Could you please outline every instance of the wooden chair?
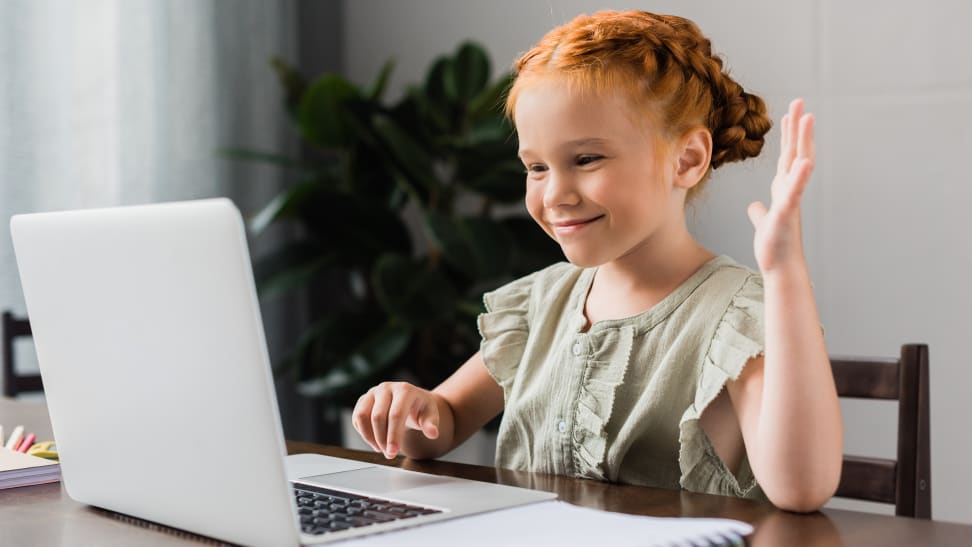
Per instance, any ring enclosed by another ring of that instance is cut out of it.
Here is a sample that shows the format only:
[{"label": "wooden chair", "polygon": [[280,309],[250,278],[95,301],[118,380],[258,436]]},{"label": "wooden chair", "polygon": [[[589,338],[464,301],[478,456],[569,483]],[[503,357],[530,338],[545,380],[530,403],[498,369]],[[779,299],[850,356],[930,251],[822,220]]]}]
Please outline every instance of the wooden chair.
[{"label": "wooden chair", "polygon": [[2,315],[2,331],[3,345],[2,349],[3,381],[3,395],[11,398],[23,392],[36,392],[43,391],[40,374],[18,374],[15,364],[14,355],[14,342],[20,337],[32,337],[31,327],[28,319],[15,317],[10,311],[4,311]]},{"label": "wooden chair", "polygon": [[927,344],[911,344],[902,346],[899,360],[866,360],[832,357],[831,362],[839,397],[898,400],[898,444],[896,460],[858,457],[845,455],[841,477],[836,496],[894,504],[896,515],[925,519],[931,519],[928,352]]}]

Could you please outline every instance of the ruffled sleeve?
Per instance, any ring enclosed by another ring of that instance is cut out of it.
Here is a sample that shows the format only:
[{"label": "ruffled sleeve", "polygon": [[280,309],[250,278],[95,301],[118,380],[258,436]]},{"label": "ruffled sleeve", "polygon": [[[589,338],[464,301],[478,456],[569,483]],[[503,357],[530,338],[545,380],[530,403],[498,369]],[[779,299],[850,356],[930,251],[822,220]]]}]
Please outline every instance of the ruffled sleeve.
[{"label": "ruffled sleeve", "polygon": [[478,328],[482,338],[480,350],[488,372],[507,393],[522,358],[528,337],[530,324],[529,315],[531,294],[535,281],[542,272],[536,272],[485,294],[483,300],[487,311],[478,317]]},{"label": "ruffled sleeve", "polygon": [[732,298],[716,328],[704,357],[694,402],[684,413],[680,422],[680,445],[679,462],[681,471],[680,484],[688,490],[744,497],[760,497],[760,491],[745,458],[737,476],[732,474],[718,456],[701,427],[699,420],[704,410],[718,395],[727,381],[737,379],[748,361],[764,352],[763,287],[761,278],[754,274],[747,277]]}]

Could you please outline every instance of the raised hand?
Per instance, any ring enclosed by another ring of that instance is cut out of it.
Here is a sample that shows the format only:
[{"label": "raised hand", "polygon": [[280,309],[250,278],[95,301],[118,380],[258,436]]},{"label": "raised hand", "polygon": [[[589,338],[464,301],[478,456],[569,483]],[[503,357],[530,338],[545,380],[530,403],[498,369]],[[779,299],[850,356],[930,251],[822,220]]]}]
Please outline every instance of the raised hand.
[{"label": "raised hand", "polygon": [[376,451],[381,452],[388,458],[394,458],[401,449],[407,429],[420,430],[427,438],[434,439],[439,436],[439,411],[431,392],[405,382],[384,382],[372,388],[357,400],[353,413],[353,425],[364,440]]},{"label": "raised hand", "polygon": [[776,174],[771,186],[771,201],[769,209],[761,201],[750,204],[747,212],[755,229],[754,242],[755,257],[762,273],[766,274],[782,270],[794,265],[805,268],[805,259],[803,254],[800,209],[800,201],[814,165],[815,152],[814,139],[814,116],[803,112],[804,104],[802,98],[790,102],[788,113],[781,120],[781,149]]}]

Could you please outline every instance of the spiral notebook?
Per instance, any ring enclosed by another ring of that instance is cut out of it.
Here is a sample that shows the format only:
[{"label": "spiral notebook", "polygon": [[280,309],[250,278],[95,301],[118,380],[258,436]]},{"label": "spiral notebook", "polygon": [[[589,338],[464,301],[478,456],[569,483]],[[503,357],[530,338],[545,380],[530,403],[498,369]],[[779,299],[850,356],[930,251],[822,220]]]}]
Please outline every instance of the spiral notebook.
[{"label": "spiral notebook", "polygon": [[26,454],[0,447],[0,489],[46,483],[59,481],[61,476],[59,462]]},{"label": "spiral notebook", "polygon": [[736,520],[705,518],[663,518],[624,514],[576,506],[562,501],[548,501],[519,507],[491,512],[439,524],[433,527],[419,528],[397,532],[393,536],[379,535],[348,542],[346,547],[378,547],[393,544],[397,547],[430,547],[462,545],[466,547],[525,546],[546,545],[609,545],[617,547],[726,546],[745,545],[745,537],[754,531],[751,525]]}]

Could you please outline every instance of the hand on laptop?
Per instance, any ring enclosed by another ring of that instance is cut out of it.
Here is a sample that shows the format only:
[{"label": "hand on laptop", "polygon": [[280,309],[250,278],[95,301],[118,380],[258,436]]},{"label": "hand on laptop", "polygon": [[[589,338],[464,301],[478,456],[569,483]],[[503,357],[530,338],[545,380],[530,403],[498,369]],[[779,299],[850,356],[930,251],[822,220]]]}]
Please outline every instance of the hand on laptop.
[{"label": "hand on laptop", "polygon": [[353,413],[353,425],[365,441],[376,451],[381,452],[388,458],[395,458],[402,446],[407,429],[420,431],[429,439],[438,439],[440,416],[437,401],[432,392],[405,382],[384,382],[372,388],[357,400]]}]

